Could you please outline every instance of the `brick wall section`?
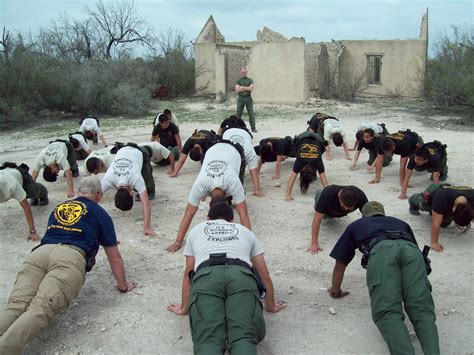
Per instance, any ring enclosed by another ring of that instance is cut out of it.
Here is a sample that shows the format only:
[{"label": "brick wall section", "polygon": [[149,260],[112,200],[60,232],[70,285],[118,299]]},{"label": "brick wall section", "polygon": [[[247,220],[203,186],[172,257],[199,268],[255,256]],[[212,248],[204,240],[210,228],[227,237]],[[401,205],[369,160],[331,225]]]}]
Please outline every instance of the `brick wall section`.
[{"label": "brick wall section", "polygon": [[[240,76],[240,69],[248,64],[250,57],[250,48],[248,47],[229,46],[218,46],[218,49],[221,53],[226,55],[227,94],[233,93],[235,89],[236,82]],[[252,73],[249,73],[250,78]]]}]

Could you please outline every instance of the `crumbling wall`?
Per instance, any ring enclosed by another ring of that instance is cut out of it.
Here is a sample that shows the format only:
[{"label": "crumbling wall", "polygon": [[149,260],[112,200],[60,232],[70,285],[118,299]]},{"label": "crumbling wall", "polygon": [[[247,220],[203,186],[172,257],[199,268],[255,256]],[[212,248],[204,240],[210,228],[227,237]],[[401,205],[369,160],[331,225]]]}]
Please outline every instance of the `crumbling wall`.
[{"label": "crumbling wall", "polygon": [[318,82],[318,58],[321,51],[321,46],[316,43],[310,43],[306,45],[305,52],[305,65],[304,69],[305,83],[305,96],[310,97],[319,97]]},{"label": "crumbling wall", "polygon": [[211,43],[195,43],[194,47],[195,69],[195,86],[196,92],[203,95],[214,94],[216,90],[216,85],[215,80],[216,74],[215,51],[216,45]]},{"label": "crumbling wall", "polygon": [[322,44],[320,46],[321,49],[318,57],[317,84],[319,97],[323,98],[327,98],[329,96],[331,83],[330,76],[329,57],[326,45]]},{"label": "crumbling wall", "polygon": [[218,52],[226,56],[226,69],[225,73],[226,81],[226,90],[224,94],[233,92],[235,88],[236,81],[240,78],[240,70],[243,66],[247,66],[250,60],[250,47],[243,47],[227,45],[220,45],[216,48]]},{"label": "crumbling wall", "polygon": [[273,31],[265,26],[264,26],[262,30],[258,30],[257,33],[257,41],[261,43],[283,43],[287,41],[288,39],[284,36],[277,32]]}]

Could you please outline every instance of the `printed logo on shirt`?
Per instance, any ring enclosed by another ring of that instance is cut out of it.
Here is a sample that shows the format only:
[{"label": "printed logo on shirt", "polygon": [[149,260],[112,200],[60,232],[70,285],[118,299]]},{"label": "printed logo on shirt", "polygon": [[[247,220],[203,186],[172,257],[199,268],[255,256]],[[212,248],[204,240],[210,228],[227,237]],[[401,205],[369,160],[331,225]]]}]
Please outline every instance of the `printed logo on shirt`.
[{"label": "printed logo on shirt", "polygon": [[235,143],[239,143],[240,145],[244,146],[244,137],[243,137],[239,135],[232,135],[229,140]]},{"label": "printed logo on shirt", "polygon": [[198,132],[194,134],[191,137],[192,139],[197,140],[206,140],[207,138],[206,134],[205,134],[201,132]]},{"label": "printed logo on shirt", "polygon": [[399,140],[403,140],[405,136],[406,135],[402,132],[399,132],[395,133],[387,135],[387,137],[392,139]]},{"label": "printed logo on shirt", "polygon": [[227,242],[235,240],[239,240],[238,236],[239,232],[238,228],[236,228],[234,224],[219,224],[208,222],[208,223],[204,230],[204,233],[207,237],[207,241],[214,242],[222,243],[223,242]]},{"label": "printed logo on shirt", "polygon": [[119,177],[128,175],[132,169],[133,167],[133,161],[127,158],[118,158],[120,159],[116,159],[113,163],[113,173]]},{"label": "printed logo on shirt", "polygon": [[300,158],[315,159],[317,159],[319,157],[319,153],[318,148],[316,145],[308,143],[304,143],[306,144],[302,144],[300,151]]},{"label": "printed logo on shirt", "polygon": [[[86,205],[79,201],[67,201],[59,205],[58,205],[54,211],[54,216],[57,222],[64,226],[71,226],[77,223],[81,218],[81,217],[87,213]],[[58,228],[57,226],[53,228]]]},{"label": "printed logo on shirt", "polygon": [[59,149],[59,148],[58,144],[50,144],[46,147],[45,151],[45,155],[49,157],[51,157],[56,156]]},{"label": "printed logo on shirt", "polygon": [[436,152],[435,149],[427,147],[427,151],[428,150],[430,155],[432,156],[435,155]]},{"label": "printed logo on shirt", "polygon": [[472,190],[472,188],[468,186],[443,186],[444,189],[459,190],[470,190],[468,191]]},{"label": "printed logo on shirt", "polygon": [[225,172],[228,168],[228,163],[224,161],[220,160],[214,160],[209,162],[205,169],[206,172],[208,177],[214,178],[223,176]]}]

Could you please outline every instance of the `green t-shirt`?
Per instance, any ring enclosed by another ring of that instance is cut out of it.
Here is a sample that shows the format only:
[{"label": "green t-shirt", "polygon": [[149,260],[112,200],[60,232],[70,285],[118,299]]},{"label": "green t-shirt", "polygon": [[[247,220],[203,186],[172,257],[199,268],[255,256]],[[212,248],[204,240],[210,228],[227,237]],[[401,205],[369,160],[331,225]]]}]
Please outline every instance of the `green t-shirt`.
[{"label": "green t-shirt", "polygon": [[[248,77],[242,77],[238,79],[236,83],[240,86],[245,86],[245,87],[249,86],[254,83],[252,79]],[[245,92],[239,92],[239,96],[250,96],[252,92],[248,91],[243,91]]]}]

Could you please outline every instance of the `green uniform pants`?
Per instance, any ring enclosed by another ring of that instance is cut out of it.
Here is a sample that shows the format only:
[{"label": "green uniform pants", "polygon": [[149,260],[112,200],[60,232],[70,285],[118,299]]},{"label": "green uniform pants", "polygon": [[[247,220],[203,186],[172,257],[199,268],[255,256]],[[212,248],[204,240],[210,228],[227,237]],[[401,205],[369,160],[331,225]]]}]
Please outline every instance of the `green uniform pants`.
[{"label": "green uniform pants", "polygon": [[251,95],[245,96],[243,96],[239,95],[237,102],[237,107],[236,116],[241,119],[244,107],[246,107],[248,115],[249,115],[249,122],[252,130],[256,130],[255,118],[253,106],[253,101]]},{"label": "green uniform pants", "polygon": [[149,193],[155,192],[155,182],[153,176],[153,169],[151,165],[150,159],[151,155],[150,151],[144,147],[139,146],[141,147],[137,148],[142,152],[143,156],[143,162],[141,172],[141,174],[144,180],[147,192],[148,193]]},{"label": "green uniform pants", "polygon": [[223,354],[227,348],[232,355],[249,355],[256,354],[256,346],[264,337],[266,332],[262,308],[260,301],[255,278],[250,270],[240,266],[230,265],[222,265],[218,266],[203,267],[194,277],[191,289],[189,307],[190,325],[195,354]]},{"label": "green uniform pants", "polygon": [[18,275],[7,304],[0,312],[0,354],[19,354],[28,341],[42,331],[55,316],[67,307],[78,294],[84,282],[86,260],[82,254],[71,246],[58,244],[51,244],[41,246],[30,254],[24,263]]},{"label": "green uniform pants", "polygon": [[440,354],[439,341],[433,300],[431,294],[431,286],[427,277],[423,256],[417,246],[404,240],[385,240],[376,244],[371,250],[367,268],[367,283],[371,300],[372,318],[387,344],[391,354],[415,354],[407,328],[404,323],[405,316],[402,307],[402,302],[419,340],[424,354]]},{"label": "green uniform pants", "polygon": [[[369,166],[373,164],[377,156],[377,153],[373,151],[369,150],[369,158],[367,162],[367,163]],[[389,154],[385,155],[384,154],[383,167],[384,167],[388,166],[391,162],[393,158],[393,155]]]},{"label": "green uniform pants", "polygon": [[78,160],[82,160],[86,159],[88,155],[86,151],[83,149],[78,149],[80,150],[75,150],[75,155],[76,161]]},{"label": "green uniform pants", "polygon": [[48,192],[45,186],[39,183],[35,182],[32,178],[30,174],[22,174],[23,181],[23,185],[22,186],[26,193],[27,197],[27,198],[36,199],[43,199],[41,200],[47,199],[48,195]]},{"label": "green uniform pants", "polygon": [[[431,214],[432,210],[432,201],[436,193],[441,187],[450,184],[430,184],[424,192],[428,192],[431,197],[430,202],[424,200],[423,193],[416,193],[410,196],[409,200],[410,208],[416,209],[421,211],[428,212]],[[449,226],[452,222],[452,217],[448,216],[443,216],[443,219],[441,225],[442,228]]]}]

